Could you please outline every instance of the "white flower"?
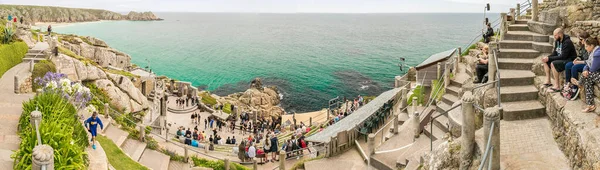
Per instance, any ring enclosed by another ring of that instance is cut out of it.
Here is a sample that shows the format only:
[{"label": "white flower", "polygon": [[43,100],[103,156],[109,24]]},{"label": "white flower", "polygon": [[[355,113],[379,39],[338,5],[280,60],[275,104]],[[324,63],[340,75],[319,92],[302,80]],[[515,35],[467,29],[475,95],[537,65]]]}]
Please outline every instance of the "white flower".
[{"label": "white flower", "polygon": [[78,93],[81,93],[82,92],[82,88],[83,88],[81,84],[80,83],[76,83],[72,86],[73,90],[74,91]]},{"label": "white flower", "polygon": [[71,84],[71,81],[69,79],[65,78],[64,78],[60,80],[59,81],[59,82],[62,87],[69,86],[70,88]]},{"label": "white flower", "polygon": [[92,113],[98,110],[92,105],[88,105],[86,108],[86,111],[87,109],[88,113]]},{"label": "white flower", "polygon": [[46,84],[46,88],[50,89],[54,89],[57,88],[58,85],[57,84],[55,81],[51,81]]}]

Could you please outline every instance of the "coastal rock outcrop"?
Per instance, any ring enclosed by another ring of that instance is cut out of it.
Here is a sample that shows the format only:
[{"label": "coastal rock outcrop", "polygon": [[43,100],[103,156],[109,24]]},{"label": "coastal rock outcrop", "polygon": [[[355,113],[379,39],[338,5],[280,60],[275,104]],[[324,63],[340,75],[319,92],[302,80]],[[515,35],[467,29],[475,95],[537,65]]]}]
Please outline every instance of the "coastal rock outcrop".
[{"label": "coastal rock outcrop", "polygon": [[130,66],[131,62],[131,58],[130,56],[115,49],[111,48],[103,41],[99,39],[91,37],[84,37],[64,36],[67,38],[63,38],[63,45],[75,53],[83,57],[88,58],[95,62],[102,67],[106,67],[110,66],[122,69],[126,69]]},{"label": "coastal rock outcrop", "polygon": [[113,82],[107,79],[102,79],[94,81],[94,84],[99,88],[105,91],[110,99],[111,104],[127,112],[138,112],[143,110],[144,108],[139,104],[132,99],[130,99],[128,95],[125,93],[119,88],[113,84]]},{"label": "coastal rock outcrop", "polygon": [[124,92],[135,102],[139,104],[143,107],[147,108],[149,104],[145,97],[139,89],[135,87],[135,86],[128,77],[120,75],[115,74],[107,73],[108,76],[115,84],[118,87]]},{"label": "coastal rock outcrop", "polygon": [[0,5],[0,15],[3,16],[10,14],[17,17],[23,17],[25,23],[32,24],[36,22],[84,22],[88,21],[111,20],[133,20],[140,21],[163,20],[156,16],[151,12],[142,12],[144,13],[131,12],[127,15],[123,15],[119,13],[105,10],[95,9],[68,8],[62,7],[40,6],[18,5],[4,5]]},{"label": "coastal rock outcrop", "polygon": [[67,56],[63,54],[61,54],[51,60],[56,65],[57,71],[67,75],[67,77],[73,81],[91,81],[101,79],[106,79],[107,77],[104,71],[97,67],[89,64],[85,64],[77,59]]}]

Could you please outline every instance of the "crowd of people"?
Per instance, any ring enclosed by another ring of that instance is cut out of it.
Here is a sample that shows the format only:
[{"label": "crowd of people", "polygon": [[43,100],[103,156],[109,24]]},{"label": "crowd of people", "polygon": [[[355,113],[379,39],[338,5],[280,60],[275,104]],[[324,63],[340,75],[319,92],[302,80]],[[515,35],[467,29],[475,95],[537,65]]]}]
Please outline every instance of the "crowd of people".
[{"label": "crowd of people", "polygon": [[199,103],[199,98],[197,97],[181,97],[177,99],[176,100],[176,104],[178,108],[182,109],[186,107],[193,106]]}]

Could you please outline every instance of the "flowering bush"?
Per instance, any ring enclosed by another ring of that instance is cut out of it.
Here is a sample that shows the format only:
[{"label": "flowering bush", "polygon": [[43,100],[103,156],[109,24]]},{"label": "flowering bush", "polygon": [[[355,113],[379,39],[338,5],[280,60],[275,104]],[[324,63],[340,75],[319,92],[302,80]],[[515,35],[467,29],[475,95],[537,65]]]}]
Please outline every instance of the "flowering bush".
[{"label": "flowering bush", "polygon": [[59,73],[47,72],[43,77],[34,79],[34,82],[42,88],[44,93],[55,93],[60,94],[64,98],[69,101],[78,108],[84,108],[92,98],[92,95],[89,89],[80,83],[71,82],[66,76],[65,74]]}]

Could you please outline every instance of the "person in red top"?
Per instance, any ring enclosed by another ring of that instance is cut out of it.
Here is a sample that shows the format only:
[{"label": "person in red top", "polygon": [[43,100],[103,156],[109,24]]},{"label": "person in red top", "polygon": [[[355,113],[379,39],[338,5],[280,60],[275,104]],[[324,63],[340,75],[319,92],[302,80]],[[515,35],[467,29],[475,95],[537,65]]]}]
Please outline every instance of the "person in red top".
[{"label": "person in red top", "polygon": [[14,17],[13,19],[13,23],[14,21],[16,24],[17,20],[17,17]]}]

